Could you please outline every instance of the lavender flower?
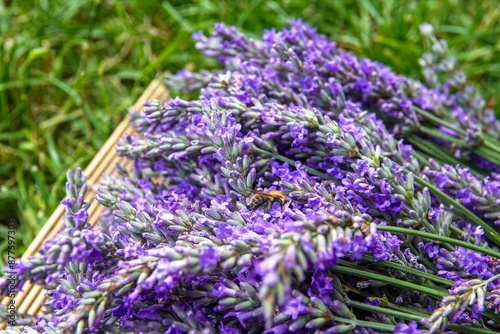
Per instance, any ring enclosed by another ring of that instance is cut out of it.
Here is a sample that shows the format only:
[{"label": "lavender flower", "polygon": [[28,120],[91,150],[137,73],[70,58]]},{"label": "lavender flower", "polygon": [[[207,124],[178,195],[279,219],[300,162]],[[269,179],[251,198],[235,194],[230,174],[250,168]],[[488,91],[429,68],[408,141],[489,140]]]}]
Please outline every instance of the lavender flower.
[{"label": "lavender flower", "polygon": [[424,322],[430,326],[429,332],[434,333],[445,328],[448,323],[453,323],[461,317],[469,306],[472,306],[471,317],[474,318],[479,318],[485,307],[486,287],[489,283],[500,278],[499,274],[486,281],[483,281],[479,279],[475,279],[464,282],[453,287],[450,291],[451,295],[444,298],[443,299],[441,307],[435,310],[431,316]]},{"label": "lavender flower", "polygon": [[490,177],[481,178],[475,176],[466,168],[461,168],[460,166],[454,167],[447,165],[440,166],[431,160],[430,166],[424,170],[424,174],[434,181],[437,187],[458,200],[472,211],[483,216],[488,221],[495,225],[500,225],[500,174],[495,173]]},{"label": "lavender flower", "polygon": [[[299,21],[293,21],[290,28],[278,33],[271,31],[264,34],[262,42],[248,39],[234,29],[219,25],[210,38],[197,33],[195,37],[198,41],[197,46],[206,56],[217,57],[228,71],[223,74],[215,72],[210,83],[202,92],[206,97],[234,95],[246,103],[251,101],[249,95],[260,96],[264,95],[282,104],[310,105],[326,112],[336,105],[336,95],[342,91],[351,101],[360,102],[364,108],[379,109],[383,117],[387,116],[388,123],[393,124],[396,133],[406,135],[410,132],[418,132],[424,119],[413,107],[421,108],[439,117],[447,110],[451,110],[447,119],[449,126],[440,128],[455,137],[468,135],[463,138],[473,147],[479,144],[483,132],[495,137],[499,133],[500,123],[494,119],[492,111],[485,108],[485,103],[478,104],[478,109],[470,109],[472,103],[462,104],[471,99],[463,99],[460,94],[455,95],[449,90],[432,90],[419,83],[393,73],[386,67],[366,59],[361,60],[339,49],[324,36],[317,34],[315,30]],[[185,77],[188,81],[193,75],[183,71],[178,76],[171,79],[173,84]],[[456,154],[463,154],[451,145],[449,147]],[[445,53],[446,49],[441,48],[441,54]],[[471,129],[472,123],[476,130]]]},{"label": "lavender flower", "polygon": [[[106,175],[95,199],[106,208],[95,229],[88,224],[88,204],[82,200],[86,189],[81,171],[68,174],[65,226],[54,239],[46,242],[41,254],[22,264],[19,286],[29,280],[47,289],[46,314],[35,324],[28,318],[22,320],[43,334],[68,330],[73,332],[208,333],[375,333],[379,332],[420,333],[473,325],[486,331],[500,325],[487,308],[498,311],[499,270],[494,227],[498,214],[498,176],[478,177],[462,167],[429,161],[405,140],[419,144],[437,129],[426,124],[435,116],[455,115],[457,119],[440,129],[447,137],[434,138],[453,154],[473,146],[486,153],[499,125],[491,120],[486,112],[464,108],[472,93],[459,92],[462,78],[456,75],[447,87],[457,87],[457,91],[435,85],[430,88],[390,71],[386,66],[348,54],[298,20],[280,32],[268,31],[261,40],[252,40],[233,28],[218,24],[212,37],[196,34],[197,46],[208,56],[217,58],[225,68],[211,72],[181,72],[170,80],[182,91],[202,90],[198,100],[148,101],[144,114],[134,113],[131,117],[139,135],[125,135],[118,144],[118,154],[135,162],[131,172],[118,164],[117,175]],[[280,191],[286,202],[258,208],[249,205],[254,192]],[[446,55],[443,42],[435,47],[435,54]],[[2,295],[7,291],[8,281],[0,281]],[[434,64],[434,56],[426,56],[426,65]],[[425,321],[414,321],[424,313],[430,314]],[[443,63],[438,70],[454,65]],[[457,140],[466,146],[456,149]],[[429,37],[433,31],[424,26]],[[475,122],[471,128],[464,121]]]},{"label": "lavender flower", "polygon": [[420,334],[424,333],[422,331],[417,329],[418,325],[415,321],[413,321],[408,324],[398,323],[396,326],[394,333],[397,334]]}]

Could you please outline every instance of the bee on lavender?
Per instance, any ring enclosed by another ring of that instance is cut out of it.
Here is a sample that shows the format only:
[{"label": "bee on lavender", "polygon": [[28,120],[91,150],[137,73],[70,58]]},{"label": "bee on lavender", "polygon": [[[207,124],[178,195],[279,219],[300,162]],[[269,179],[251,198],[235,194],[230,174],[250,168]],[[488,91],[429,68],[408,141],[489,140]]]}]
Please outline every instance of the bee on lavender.
[{"label": "bee on lavender", "polygon": [[278,202],[282,209],[287,197],[287,196],[281,192],[274,190],[266,192],[254,190],[250,190],[254,195],[250,198],[250,202],[248,206],[248,210],[254,211],[260,207],[262,207],[265,211],[269,211],[272,207],[273,203]]}]

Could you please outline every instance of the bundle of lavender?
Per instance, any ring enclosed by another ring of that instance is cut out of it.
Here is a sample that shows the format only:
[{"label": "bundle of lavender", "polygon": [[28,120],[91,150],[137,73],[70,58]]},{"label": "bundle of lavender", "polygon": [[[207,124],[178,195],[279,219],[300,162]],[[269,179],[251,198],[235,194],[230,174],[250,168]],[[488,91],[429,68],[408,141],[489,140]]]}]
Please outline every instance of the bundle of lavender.
[{"label": "bundle of lavender", "polygon": [[[430,87],[395,74],[381,64],[346,53],[301,21],[293,21],[287,29],[266,32],[261,41],[250,39],[233,28],[218,24],[212,36],[196,35],[197,45],[207,57],[217,57],[224,69],[197,73],[183,71],[168,81],[170,88],[189,92],[201,90],[198,100],[149,101],[145,113],[132,115],[135,126],[142,136],[125,136],[118,145],[119,153],[135,161],[132,173],[120,167],[118,176],[105,178],[96,199],[108,209],[95,229],[88,225],[85,178],[79,170],[68,173],[65,227],[55,238],[45,243],[41,254],[20,265],[18,288],[29,280],[48,289],[47,314],[37,319],[25,318],[6,332],[77,333],[384,333],[497,333],[500,327],[500,232],[500,184],[498,142],[500,123],[466,85],[459,71],[444,81],[439,81],[450,59],[443,56],[444,42],[435,40],[435,52],[422,58]],[[6,295],[8,281],[0,281],[0,294]],[[434,39],[428,25],[422,29]]]}]

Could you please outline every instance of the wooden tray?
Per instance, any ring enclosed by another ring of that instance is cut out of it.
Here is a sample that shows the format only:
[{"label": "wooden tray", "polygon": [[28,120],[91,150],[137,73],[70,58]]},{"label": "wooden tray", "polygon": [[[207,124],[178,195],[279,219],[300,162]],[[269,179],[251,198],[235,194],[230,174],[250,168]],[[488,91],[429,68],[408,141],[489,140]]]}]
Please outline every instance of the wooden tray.
[{"label": "wooden tray", "polygon": [[[83,173],[87,178],[87,185],[90,187],[84,200],[92,203],[89,209],[89,222],[94,226],[105,207],[98,204],[94,198],[98,187],[100,179],[103,174],[114,174],[116,169],[116,162],[128,167],[132,167],[132,161],[117,156],[115,146],[118,140],[123,134],[134,132],[128,115],[117,127],[90,163]],[[36,315],[40,312],[45,300],[45,290],[28,282],[23,285],[22,291],[18,292],[15,297],[15,302],[16,310],[22,314]],[[54,237],[63,225],[62,217],[65,211],[64,206],[60,204],[44,225],[21,258],[22,259],[27,259],[38,252],[44,241]],[[164,101],[168,99],[169,93],[164,85],[159,80],[154,80],[146,89],[134,105],[135,110],[143,110],[143,102],[153,99]],[[10,302],[10,298],[4,298],[2,302],[5,306]],[[0,324],[0,329],[5,327],[6,323]]]}]

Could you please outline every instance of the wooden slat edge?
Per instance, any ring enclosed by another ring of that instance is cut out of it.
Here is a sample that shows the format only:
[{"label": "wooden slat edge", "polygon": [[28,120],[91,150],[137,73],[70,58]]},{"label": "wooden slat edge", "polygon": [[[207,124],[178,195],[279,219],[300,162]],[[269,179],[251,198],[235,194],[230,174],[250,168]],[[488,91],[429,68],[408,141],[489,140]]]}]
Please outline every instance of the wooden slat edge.
[{"label": "wooden slat edge", "polygon": [[[115,163],[107,158],[107,157],[111,156],[116,159],[118,159],[115,147],[117,141],[128,129],[130,133],[134,130],[130,126],[130,122],[127,115],[127,118],[119,124],[126,124],[128,127],[119,126],[113,133],[100,150],[100,155],[96,155],[92,161],[92,162],[99,158],[106,157],[107,163],[102,162],[96,165],[99,167],[98,171],[94,170],[88,171],[90,166],[86,168],[84,175],[92,174],[87,180],[87,183],[90,187],[85,199],[86,201],[90,201],[92,204],[89,210],[89,213],[93,212],[99,207],[97,203],[92,201],[95,194],[95,185],[103,173],[102,167],[108,167],[107,173],[109,174],[115,170]],[[153,82],[134,105],[134,108],[140,109],[144,101],[154,98],[161,93],[165,94],[166,90],[160,82]],[[63,224],[62,215],[56,220],[52,229],[48,230],[45,236],[45,240],[52,238],[58,233]],[[17,299],[22,307],[24,297],[33,294],[28,291],[31,287],[28,287]],[[106,150],[109,152],[101,153]]]},{"label": "wooden slat edge", "polygon": [[[101,174],[94,173],[94,170],[98,167],[102,160],[109,152],[113,152],[116,142],[123,134],[130,124],[128,115],[118,126],[92,160],[84,171],[84,175],[86,175],[89,182],[95,183]],[[34,255],[40,248],[50,232],[63,215],[65,211],[64,206],[59,205],[44,225],[21,258],[26,259],[30,256]],[[153,98],[153,94],[158,93],[159,88],[163,86],[158,80],[154,80],[148,87],[135,104],[134,108],[139,109],[146,100]]]},{"label": "wooden slat edge", "polygon": [[[118,139],[130,128],[130,121],[128,115],[117,127],[110,137],[89,164],[83,173],[87,176],[87,183],[90,187],[85,199],[87,201],[92,201],[95,189],[94,185],[102,175],[102,166],[104,165],[101,160],[109,155],[112,157],[117,155],[114,148]],[[26,259],[30,256],[34,255],[42,246],[44,241],[49,239],[56,235],[62,226],[63,222],[62,220],[65,210],[64,206],[59,205],[28,248],[21,259]],[[139,109],[142,104],[160,91],[163,85],[158,81],[153,81],[148,87],[135,104],[134,108]],[[19,308],[22,306],[23,300],[31,288],[31,284],[28,287],[15,297]],[[95,203],[94,202],[89,211],[95,210]],[[97,171],[94,166],[100,167]]]},{"label": "wooden slat edge", "polygon": [[[116,162],[120,160],[121,164],[128,163],[127,159],[118,157],[115,148],[117,141],[126,132],[133,132],[128,115],[117,127],[89,164],[83,173],[87,178],[87,182],[89,185],[89,191],[85,197],[86,201],[94,201],[90,207],[94,210],[89,210],[89,219],[93,226],[97,221],[99,216],[102,212],[104,208],[96,203],[94,198],[96,187],[99,180],[104,173],[111,174],[116,170]],[[21,258],[26,259],[35,254],[45,241],[55,236],[62,226],[62,217],[65,211],[64,206],[60,204],[44,225]],[[16,309],[22,314],[36,314],[42,306],[45,299],[45,290],[28,282],[23,287],[23,291],[17,293],[15,298],[16,302]],[[151,99],[167,100],[169,96],[168,91],[159,80],[153,80],[136,102],[133,107],[137,110],[141,110],[144,102]],[[10,302],[10,298],[4,298],[2,302],[5,306]],[[0,329],[5,327],[5,323],[0,325]]]}]

